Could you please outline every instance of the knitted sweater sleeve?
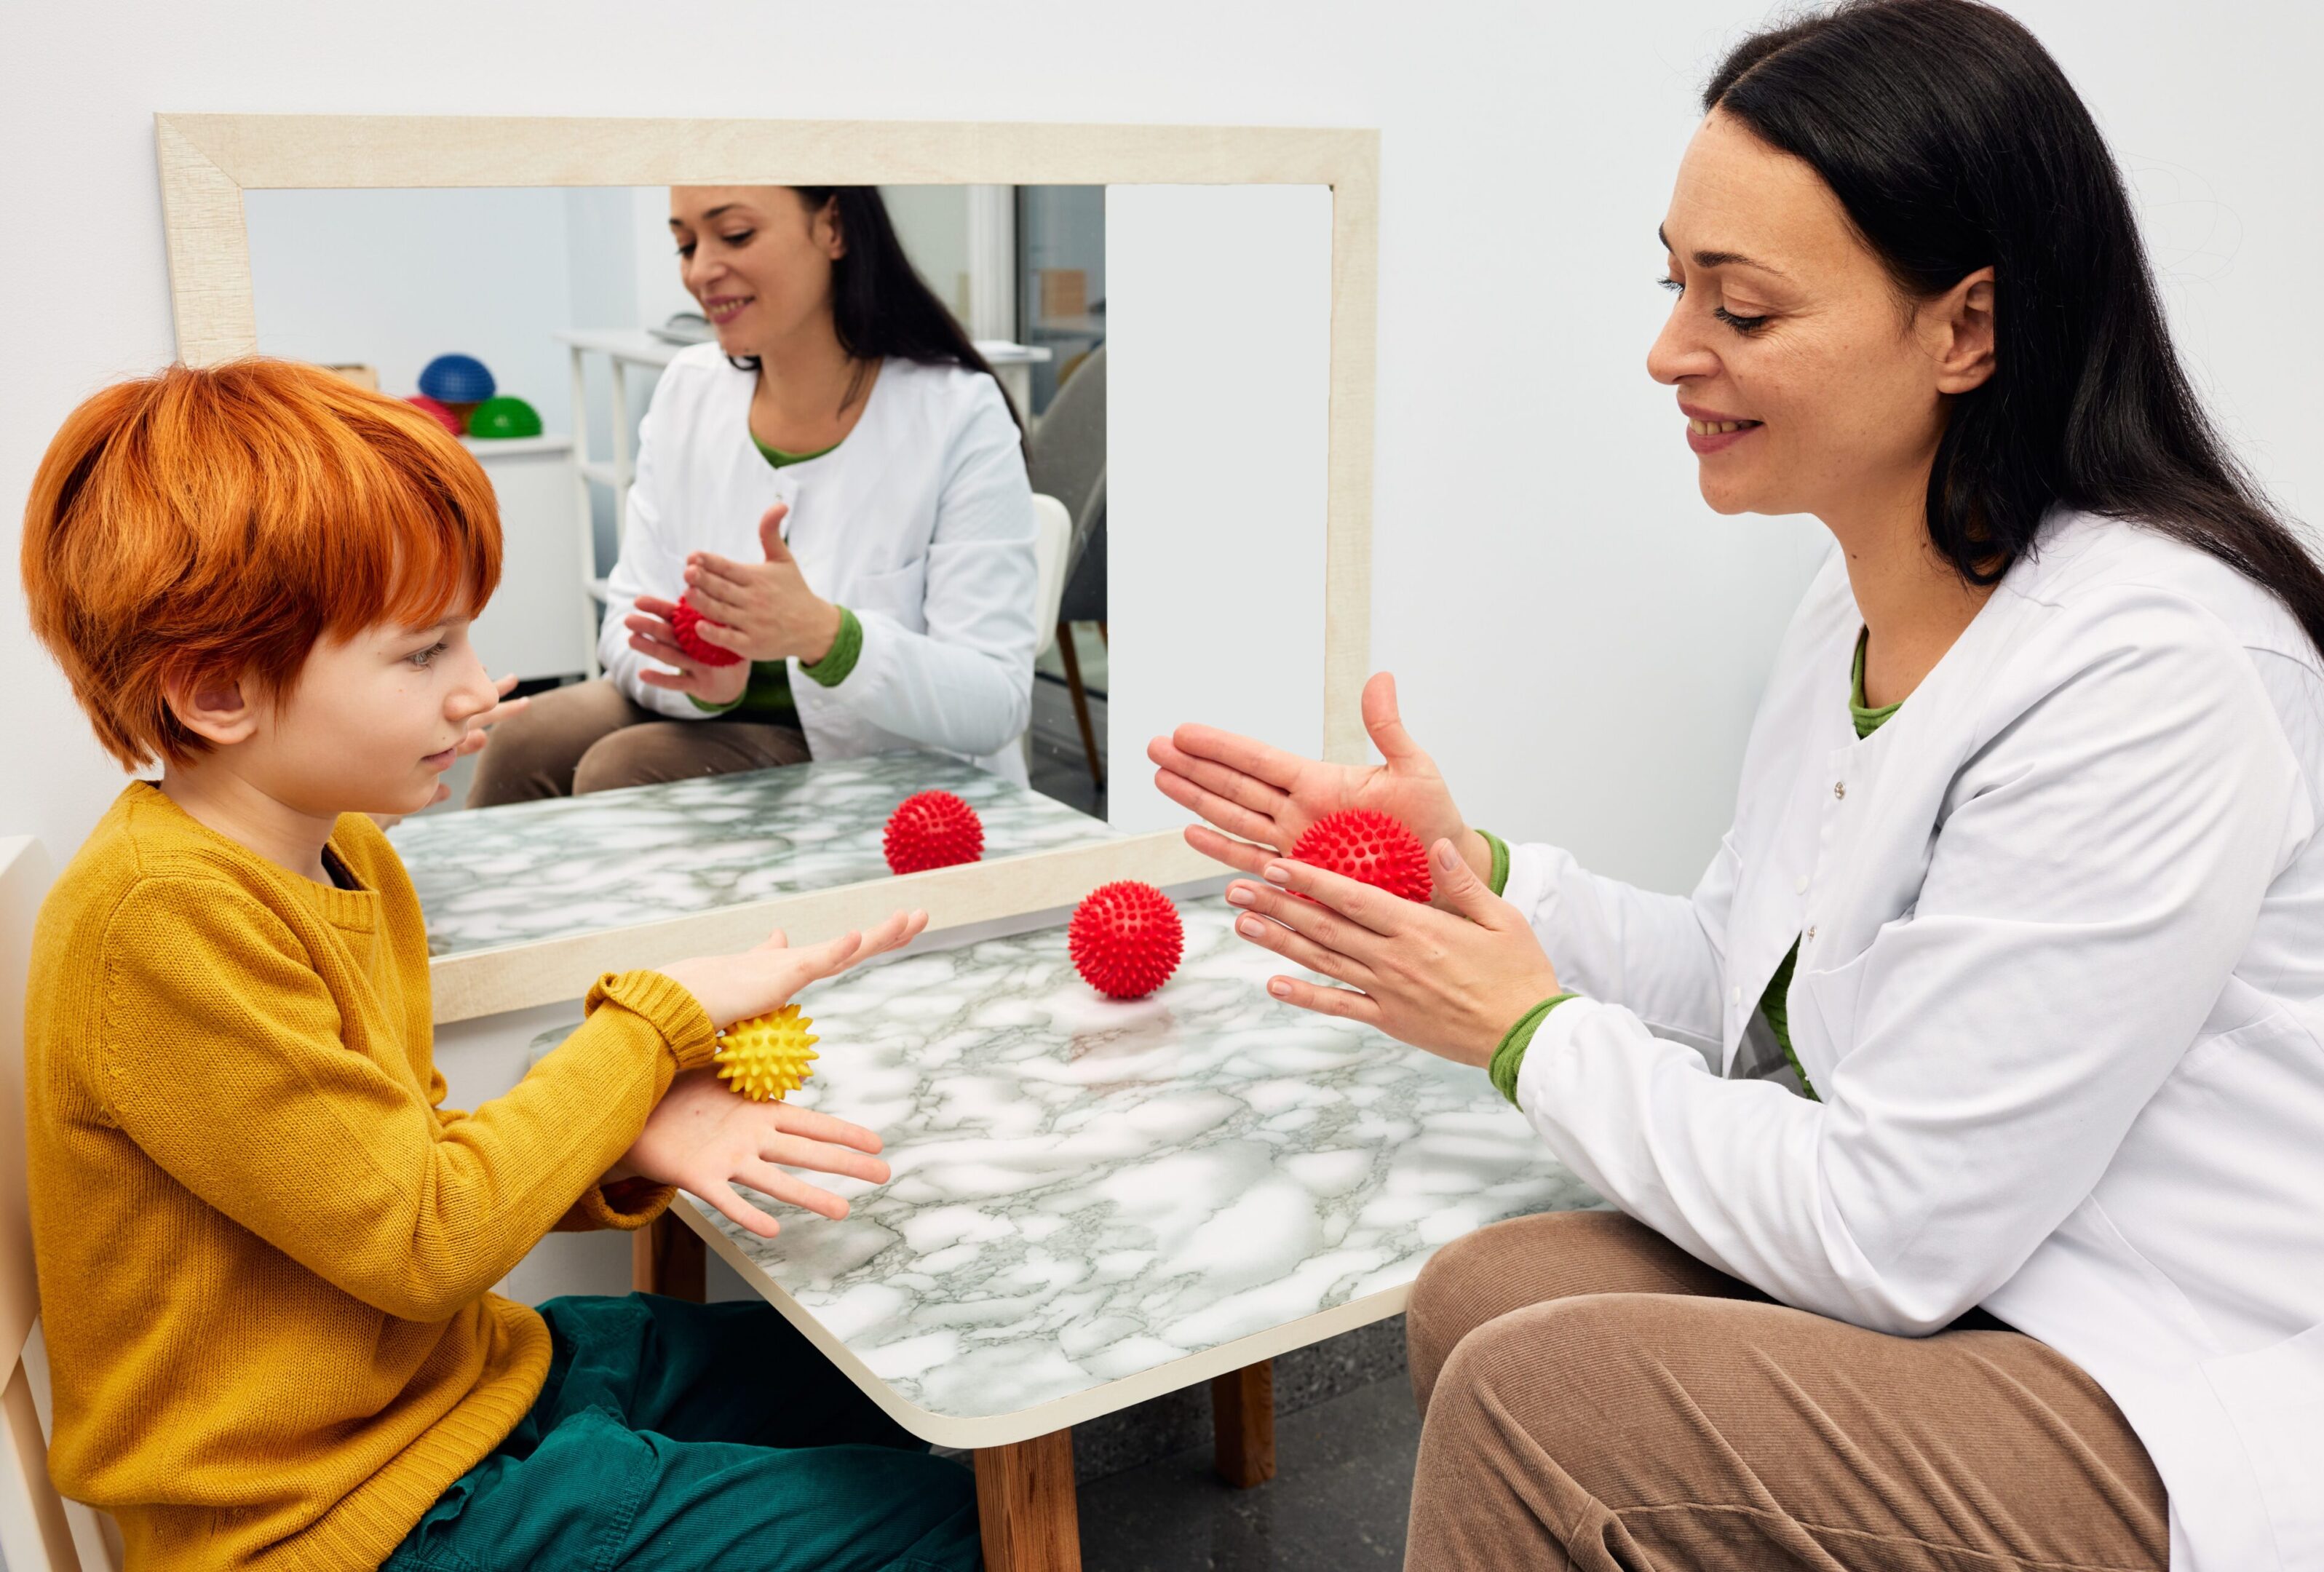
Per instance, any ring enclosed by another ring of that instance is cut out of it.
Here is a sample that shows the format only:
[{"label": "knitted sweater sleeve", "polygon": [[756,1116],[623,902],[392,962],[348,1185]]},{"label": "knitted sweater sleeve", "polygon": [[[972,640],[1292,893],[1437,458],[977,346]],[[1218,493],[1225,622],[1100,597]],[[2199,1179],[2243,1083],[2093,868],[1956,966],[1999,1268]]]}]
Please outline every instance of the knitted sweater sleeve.
[{"label": "knitted sweater sleeve", "polygon": [[142,879],[121,902],[107,929],[99,1080],[110,1117],[164,1172],[203,1200],[350,1295],[401,1319],[439,1321],[484,1293],[577,1205],[633,1141],[675,1074],[710,1061],[715,1030],[688,991],[659,972],[609,973],[589,991],[585,1025],[510,1092],[447,1121],[410,1078],[401,1045],[364,1043],[283,919],[234,884],[211,878],[158,877]]}]

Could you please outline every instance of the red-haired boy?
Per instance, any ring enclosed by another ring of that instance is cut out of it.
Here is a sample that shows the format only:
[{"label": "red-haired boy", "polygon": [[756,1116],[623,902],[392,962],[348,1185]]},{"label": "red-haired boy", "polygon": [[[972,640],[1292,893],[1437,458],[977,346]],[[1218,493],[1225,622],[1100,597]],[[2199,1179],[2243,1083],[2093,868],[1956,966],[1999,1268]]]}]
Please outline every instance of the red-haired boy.
[{"label": "red-haired boy", "polygon": [[550,1228],[640,1227],[683,1186],[763,1236],[777,1227],[732,1182],[835,1217],[845,1204],[774,1164],[884,1181],[874,1135],[825,1116],[734,1097],[707,1070],[717,1029],[919,932],[923,913],[807,950],[782,945],[602,977],[588,994],[586,1022],[512,1091],[469,1112],[449,1109],[432,1060],[427,943],[412,886],[373,820],[424,807],[499,704],[466,633],[500,574],[499,527],[488,482],[461,446],[411,408],[294,363],[256,359],[110,387],[73,412],[46,454],[28,504],[22,561],[33,622],[114,757],[162,775],[127,786],[48,896],[35,933],[26,1044],[31,1200],[56,1405],[51,1470],[60,1488],[119,1520],[132,1568],[966,1568],[977,1556],[967,1471],[926,1454],[763,1304],[697,1306],[647,1296],[552,1301],[537,1311],[488,1292]]}]

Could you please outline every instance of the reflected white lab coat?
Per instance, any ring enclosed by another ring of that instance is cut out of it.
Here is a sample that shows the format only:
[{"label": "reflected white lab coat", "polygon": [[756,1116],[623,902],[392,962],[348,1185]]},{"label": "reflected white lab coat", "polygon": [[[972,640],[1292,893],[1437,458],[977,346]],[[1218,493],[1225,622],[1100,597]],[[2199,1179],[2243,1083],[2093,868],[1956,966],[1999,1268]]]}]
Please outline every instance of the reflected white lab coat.
[{"label": "reflected white lab coat", "polygon": [[[1812,584],[1787,634],[1748,745],[1734,825],[1692,899],[1649,893],[1589,873],[1554,847],[1517,848],[1506,887],[1577,998],[1548,1015],[1522,1064],[1519,1104],[1554,1151],[1609,1200],[1703,1260],[1790,1304],[1894,1334],[1928,1334],[1979,1303],[2087,1370],[2131,1420],[2169,1490],[2173,1567],[2215,1572],[2324,1568],[2324,668],[2282,603],[2209,556],[2127,524],[2063,513],[1888,723],[1858,740],[1849,720],[1850,655],[1862,623],[1837,552]],[[1795,938],[1803,947],[1787,1002],[1794,1050],[1823,1102],[1731,1072],[1760,995]]]},{"label": "reflected white lab coat", "polygon": [[607,675],[640,704],[676,719],[703,718],[688,697],[638,680],[649,659],[630,648],[623,621],[640,593],[678,600],[687,553],[702,549],[742,562],[763,561],[757,523],[776,501],[790,503],[786,540],[811,589],[859,617],[864,639],[856,667],[839,685],[825,689],[788,663],[802,729],[815,758],[844,758],[924,746],[955,755],[1022,784],[1027,773],[1018,741],[1029,722],[1035,639],[1036,527],[1019,434],[993,378],[978,372],[887,359],[853,430],[830,455],[776,470],[753,446],[747,421],[756,373],[733,367],[713,343],[682,350],[661,374],[644,418],[619,559],[611,575],[599,657]]}]

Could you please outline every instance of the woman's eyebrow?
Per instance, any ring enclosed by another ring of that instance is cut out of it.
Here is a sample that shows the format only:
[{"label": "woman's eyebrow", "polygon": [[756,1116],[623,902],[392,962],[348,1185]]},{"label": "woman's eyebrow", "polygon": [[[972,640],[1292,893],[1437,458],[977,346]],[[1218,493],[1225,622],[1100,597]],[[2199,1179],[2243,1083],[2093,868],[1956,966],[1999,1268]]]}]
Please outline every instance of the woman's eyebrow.
[{"label": "woman's eyebrow", "polygon": [[[1692,260],[1698,267],[1710,268],[1730,265],[1748,266],[1781,278],[1785,276],[1781,270],[1739,253],[1711,250],[1699,250],[1692,253]],[[1662,226],[1657,227],[1657,237],[1666,251],[1674,251]]]},{"label": "woman's eyebrow", "polygon": [[[706,224],[714,220],[721,215],[740,207],[739,203],[727,203],[705,211],[700,216],[700,221]],[[679,217],[672,217],[668,221],[673,229],[686,226],[689,221]]]}]

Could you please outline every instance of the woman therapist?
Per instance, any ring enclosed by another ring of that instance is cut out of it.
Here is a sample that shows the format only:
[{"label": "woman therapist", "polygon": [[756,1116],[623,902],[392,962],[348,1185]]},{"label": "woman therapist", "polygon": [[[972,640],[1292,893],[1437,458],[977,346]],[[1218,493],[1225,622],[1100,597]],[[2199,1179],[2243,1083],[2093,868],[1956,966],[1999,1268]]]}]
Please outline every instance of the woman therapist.
[{"label": "woman therapist", "polygon": [[[2121,182],[2089,115],[2047,53],[2016,22],[1964,0],[1869,0],[1747,40],[1712,78],[1662,228],[1675,305],[1648,364],[1675,391],[1706,500],[1720,513],[1815,513],[1839,543],[1786,633],[1746,749],[1735,823],[1691,900],[1594,877],[1553,846],[1507,847],[1468,827],[1377,676],[1364,702],[1383,768],[1326,767],[1195,726],[1152,747],[1163,790],[1211,822],[1189,841],[1254,878],[1230,887],[1249,938],[1337,986],[1279,976],[1273,993],[1479,1067],[1617,1212],[1538,1216],[1487,1227],[1436,1255],[1410,1299],[1411,1373],[1424,1411],[1407,1567],[2185,1568],[2227,1572],[2324,1567],[2324,575],[2222,453],[2173,355]],[[1319,814],[1358,804],[1396,814],[1432,843],[1437,904],[1412,904],[1276,857]]]},{"label": "woman therapist", "polygon": [[[670,221],[684,280],[717,336],[675,356],[659,379],[643,423],[621,554],[611,575],[600,654],[605,679],[550,690],[503,724],[479,762],[469,806],[922,747],[954,755],[1022,783],[1035,646],[1035,525],[1019,426],[992,372],[907,261],[876,188],[673,188]],[[680,648],[673,624],[681,595],[707,620],[700,636],[739,657],[730,666],[699,662]]]}]

